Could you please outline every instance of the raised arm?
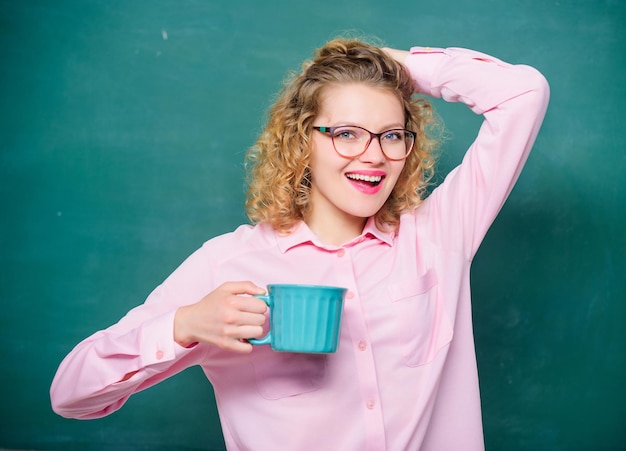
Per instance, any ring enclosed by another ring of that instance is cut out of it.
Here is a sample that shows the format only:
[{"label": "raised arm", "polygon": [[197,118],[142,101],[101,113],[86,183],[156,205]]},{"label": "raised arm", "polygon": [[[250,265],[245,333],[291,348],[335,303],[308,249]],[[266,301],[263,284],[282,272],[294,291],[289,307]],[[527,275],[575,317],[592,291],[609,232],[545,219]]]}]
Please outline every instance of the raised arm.
[{"label": "raised arm", "polygon": [[487,231],[513,188],[537,136],[548,105],[549,89],[547,81],[536,69],[525,65],[513,65],[479,52],[460,48],[442,49],[415,47],[408,52],[385,49],[408,68],[414,81],[416,91],[433,97],[440,97],[447,101],[465,103],[474,113],[483,115],[484,120],[475,140],[466,153],[461,164],[453,170],[420,208],[430,209],[428,217],[435,227],[431,227],[437,241],[451,250],[463,253],[468,260],[472,259]]}]

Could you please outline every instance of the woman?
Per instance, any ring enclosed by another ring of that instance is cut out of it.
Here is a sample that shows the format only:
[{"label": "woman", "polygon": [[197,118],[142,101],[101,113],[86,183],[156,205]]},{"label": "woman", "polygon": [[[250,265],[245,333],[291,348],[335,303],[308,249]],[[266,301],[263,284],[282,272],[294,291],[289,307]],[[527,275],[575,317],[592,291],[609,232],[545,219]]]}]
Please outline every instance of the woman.
[{"label": "woman", "polygon": [[[546,80],[531,67],[510,65],[487,55],[463,49],[412,48],[410,52],[379,48],[354,40],[337,39],[324,46],[286,86],[270,112],[268,124],[248,157],[251,181],[246,208],[253,223],[206,242],[145,300],[116,324],[84,340],[63,360],[51,388],[52,407],[63,417],[97,418],[115,411],[132,395],[190,366],[200,364],[214,388],[227,448],[235,450],[320,449],[361,450],[480,450],[484,448],[470,305],[469,266],[484,236],[510,192],[536,137],[549,100]],[[260,294],[269,283],[297,283],[340,286],[348,288],[338,352],[328,355],[278,353],[265,346],[253,346],[245,339],[262,336],[266,327],[266,304],[250,295]],[[434,141],[427,134],[434,124],[429,103],[413,92],[465,103],[485,121],[462,163],[424,200],[424,192],[433,168]]]}]

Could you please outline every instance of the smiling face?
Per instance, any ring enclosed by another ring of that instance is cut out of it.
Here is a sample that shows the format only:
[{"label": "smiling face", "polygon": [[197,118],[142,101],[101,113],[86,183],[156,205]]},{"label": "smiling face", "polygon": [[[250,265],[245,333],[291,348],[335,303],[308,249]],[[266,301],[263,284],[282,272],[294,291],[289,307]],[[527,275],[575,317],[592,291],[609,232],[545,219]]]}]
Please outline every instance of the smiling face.
[{"label": "smiling face", "polygon": [[[377,213],[390,195],[404,166],[404,161],[389,161],[383,153],[378,139],[373,139],[364,153],[354,158],[344,158],[336,152],[329,134],[313,130],[311,142],[312,148],[310,165],[311,181],[310,209],[306,221],[309,226],[322,240],[333,241],[348,239],[360,234],[367,219]],[[397,96],[387,90],[357,83],[331,85],[325,88],[321,98],[320,109],[312,125],[330,127],[348,125],[359,126],[376,133],[405,126],[403,106]]]}]

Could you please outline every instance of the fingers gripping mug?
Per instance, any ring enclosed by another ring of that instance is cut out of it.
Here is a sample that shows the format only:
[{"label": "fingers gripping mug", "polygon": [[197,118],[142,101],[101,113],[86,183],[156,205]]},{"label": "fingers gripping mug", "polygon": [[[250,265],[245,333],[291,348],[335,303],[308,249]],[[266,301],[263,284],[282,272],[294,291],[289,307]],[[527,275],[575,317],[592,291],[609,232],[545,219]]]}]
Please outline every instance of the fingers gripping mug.
[{"label": "fingers gripping mug", "polygon": [[332,353],[337,350],[344,299],[347,289],[338,287],[289,284],[273,284],[268,286],[268,295],[256,295],[268,305],[270,312],[270,327],[267,335],[259,339],[247,339],[252,345],[264,345],[269,344],[273,350],[287,352],[314,353]]}]

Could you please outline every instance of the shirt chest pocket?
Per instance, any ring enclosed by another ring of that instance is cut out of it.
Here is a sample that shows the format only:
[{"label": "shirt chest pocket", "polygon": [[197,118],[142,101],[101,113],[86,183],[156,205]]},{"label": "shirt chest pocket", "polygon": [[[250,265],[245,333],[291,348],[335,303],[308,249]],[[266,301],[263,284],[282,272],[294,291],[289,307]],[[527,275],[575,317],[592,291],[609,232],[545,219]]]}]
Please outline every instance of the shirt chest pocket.
[{"label": "shirt chest pocket", "polygon": [[422,276],[399,284],[393,284],[388,287],[388,293],[398,326],[398,344],[407,365],[413,367],[430,363],[441,350],[449,344],[452,339],[453,331],[451,322],[442,302],[437,296],[438,288],[437,278],[435,270],[431,269]]}]

